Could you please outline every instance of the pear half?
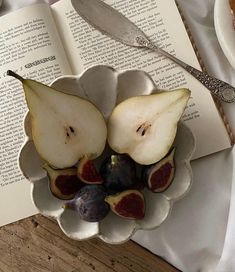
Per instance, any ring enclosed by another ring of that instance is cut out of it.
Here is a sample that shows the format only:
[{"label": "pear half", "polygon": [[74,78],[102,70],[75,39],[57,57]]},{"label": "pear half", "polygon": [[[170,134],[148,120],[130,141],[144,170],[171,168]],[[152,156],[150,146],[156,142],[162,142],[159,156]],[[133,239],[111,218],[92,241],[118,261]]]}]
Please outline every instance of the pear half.
[{"label": "pear half", "polygon": [[108,123],[108,143],[113,150],[119,153],[127,153],[138,163],[144,165],[155,163],[164,157],[168,152],[172,145],[176,135],[177,128],[177,124],[183,113],[190,95],[190,91],[187,89],[178,89],[173,91],[166,91],[146,96],[138,96],[130,98],[121,103],[113,110]]},{"label": "pear half", "polygon": [[32,137],[37,151],[42,158],[55,168],[64,168],[71,167],[77,163],[80,158],[86,155],[93,159],[99,156],[102,152],[105,146],[107,135],[107,127],[104,119],[100,111],[90,102],[77,96],[63,93],[36,81],[29,79],[25,79],[11,71],[8,71],[8,74],[18,79],[22,82],[25,94],[27,104],[29,109],[32,129]]}]

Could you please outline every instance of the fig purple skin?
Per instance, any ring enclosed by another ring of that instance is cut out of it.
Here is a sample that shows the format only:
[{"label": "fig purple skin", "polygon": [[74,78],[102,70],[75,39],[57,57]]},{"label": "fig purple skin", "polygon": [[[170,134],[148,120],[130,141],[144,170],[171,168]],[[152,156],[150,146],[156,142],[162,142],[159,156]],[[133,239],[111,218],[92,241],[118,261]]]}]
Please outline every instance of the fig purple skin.
[{"label": "fig purple skin", "polygon": [[122,155],[118,154],[120,155],[111,155],[110,157],[106,158],[102,164],[100,169],[100,173],[104,181],[103,184],[109,194],[114,194],[130,188],[134,187],[137,181],[136,170],[136,166],[134,161],[127,155],[123,154]]},{"label": "fig purple skin", "polygon": [[103,219],[108,213],[110,209],[109,205],[104,201],[106,196],[106,193],[104,188],[100,185],[86,185],[79,191],[73,200],[66,202],[65,207],[68,208],[72,209],[77,211],[82,219],[89,222],[97,222]]}]

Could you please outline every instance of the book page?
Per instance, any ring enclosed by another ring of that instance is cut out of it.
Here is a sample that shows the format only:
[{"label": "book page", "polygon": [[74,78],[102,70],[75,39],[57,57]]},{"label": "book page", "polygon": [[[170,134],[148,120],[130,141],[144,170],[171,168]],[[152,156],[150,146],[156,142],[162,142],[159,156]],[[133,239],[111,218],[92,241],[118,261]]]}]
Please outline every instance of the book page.
[{"label": "book page", "polygon": [[[158,89],[173,89],[185,87],[191,90],[192,94],[185,112],[183,119],[191,129],[196,139],[197,146],[194,158],[198,158],[223,149],[230,147],[230,140],[220,115],[208,90],[200,83],[180,67],[163,56],[153,52],[143,49],[129,47],[107,37],[87,24],[75,11],[69,1],[62,0],[52,6],[54,17],[60,33],[71,65],[74,73],[78,73],[83,69],[98,64],[106,64],[122,70],[131,69],[142,69],[149,73],[155,81]],[[129,0],[125,1],[119,0],[106,0],[106,2],[120,11],[140,27],[150,38],[154,42],[163,49],[176,56],[190,65],[200,69],[200,66],[179,13],[174,0],[164,1],[166,0]]]},{"label": "book page", "polygon": [[6,71],[10,69],[24,77],[36,79],[48,84],[58,76],[71,73],[63,48],[55,27],[48,5],[42,4],[24,8],[4,16],[0,18],[0,132],[0,206],[2,207],[0,211],[0,226],[29,216],[37,213],[36,209],[31,201],[30,182],[23,177],[18,165],[18,153],[25,139],[23,128],[23,120],[27,110],[23,92],[22,84],[17,80],[6,75]]}]

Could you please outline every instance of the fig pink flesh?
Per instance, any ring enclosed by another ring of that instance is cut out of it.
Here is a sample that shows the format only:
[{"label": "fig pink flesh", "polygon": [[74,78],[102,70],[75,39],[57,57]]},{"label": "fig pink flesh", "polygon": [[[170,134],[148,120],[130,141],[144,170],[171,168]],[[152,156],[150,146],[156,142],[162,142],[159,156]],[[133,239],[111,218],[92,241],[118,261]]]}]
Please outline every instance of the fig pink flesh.
[{"label": "fig pink flesh", "polygon": [[76,175],[59,175],[56,179],[55,184],[56,186],[60,191],[63,195],[68,195],[76,193],[82,186],[81,182],[78,179]]},{"label": "fig pink flesh", "polygon": [[86,161],[82,167],[80,177],[83,178],[81,179],[90,183],[102,183],[102,178],[97,171],[93,162],[91,161]]},{"label": "fig pink flesh", "polygon": [[161,166],[157,171],[152,174],[151,179],[151,187],[153,190],[157,190],[157,189],[166,187],[168,184],[170,180],[170,178],[172,171],[172,167],[171,163],[168,162]]},{"label": "fig pink flesh", "polygon": [[115,209],[118,213],[119,214],[124,217],[129,218],[139,219],[143,219],[144,215],[144,202],[142,198],[138,195],[134,193],[132,193],[122,197],[121,201],[120,201],[115,205]]}]

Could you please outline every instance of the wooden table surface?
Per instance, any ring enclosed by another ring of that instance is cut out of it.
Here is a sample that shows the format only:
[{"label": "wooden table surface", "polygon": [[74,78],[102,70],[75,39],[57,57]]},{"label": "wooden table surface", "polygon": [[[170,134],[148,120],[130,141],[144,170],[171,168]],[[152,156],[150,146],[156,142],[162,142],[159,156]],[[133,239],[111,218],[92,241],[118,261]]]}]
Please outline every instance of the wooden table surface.
[{"label": "wooden table surface", "polygon": [[120,272],[178,272],[178,270],[132,241],[127,242],[121,245],[108,245],[98,239],[93,239],[83,242],[71,240],[64,235],[56,223],[52,220],[40,215],[34,216],[6,226],[0,228],[0,271],[5,272],[92,272],[96,271],[101,272],[113,271]]}]

